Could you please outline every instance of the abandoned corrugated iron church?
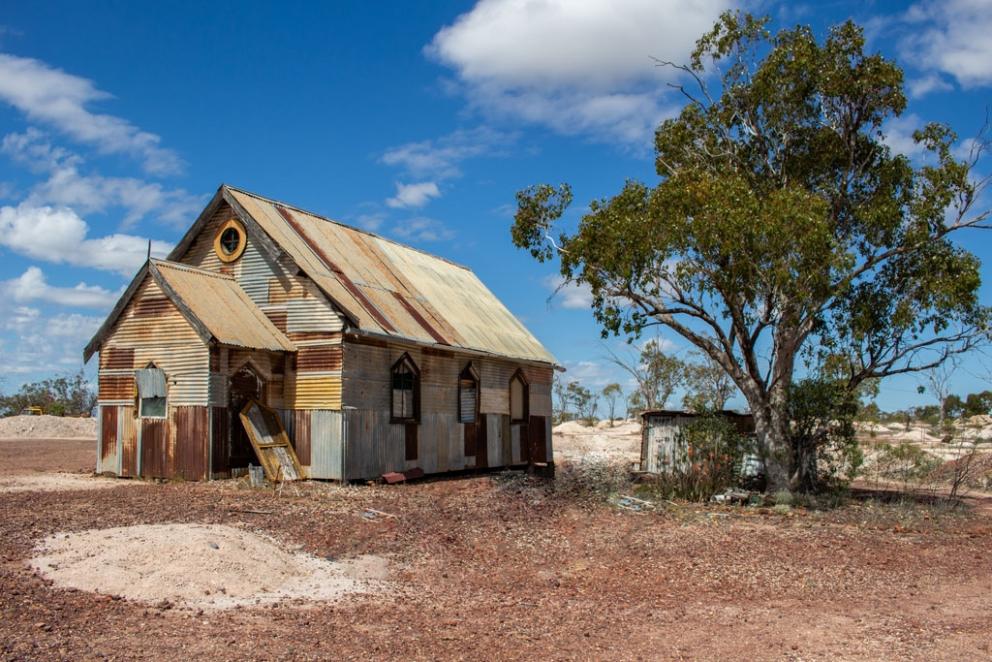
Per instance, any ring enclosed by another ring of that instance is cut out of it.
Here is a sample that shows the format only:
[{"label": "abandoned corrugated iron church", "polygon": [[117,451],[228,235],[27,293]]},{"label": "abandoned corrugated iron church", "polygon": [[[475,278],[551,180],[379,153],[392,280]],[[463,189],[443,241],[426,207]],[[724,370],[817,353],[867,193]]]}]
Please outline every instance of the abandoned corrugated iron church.
[{"label": "abandoned corrugated iron church", "polygon": [[150,259],[140,270],[84,352],[86,362],[99,351],[99,418],[98,471],[128,476],[198,480],[228,476],[236,469],[259,463],[237,414],[254,400],[278,411],[306,478],[344,480],[365,479],[418,468],[429,474],[476,468],[552,463],[551,385],[555,359],[470,270],[447,260],[224,184],[166,260]]}]

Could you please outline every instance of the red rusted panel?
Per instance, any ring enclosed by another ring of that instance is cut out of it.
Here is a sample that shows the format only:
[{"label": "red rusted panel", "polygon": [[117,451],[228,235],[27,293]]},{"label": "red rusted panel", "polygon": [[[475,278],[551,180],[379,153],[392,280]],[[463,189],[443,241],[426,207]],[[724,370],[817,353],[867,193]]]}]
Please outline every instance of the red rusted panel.
[{"label": "red rusted panel", "polygon": [[265,314],[279,331],[286,333],[287,329],[287,324],[288,316],[286,311],[267,311]]},{"label": "red rusted panel", "polygon": [[392,294],[420,326],[428,332],[434,340],[440,344],[447,345],[451,345],[421,314],[399,293],[394,291]]},{"label": "red rusted panel", "polygon": [[527,381],[530,384],[550,385],[553,381],[553,367],[524,366],[522,370]]},{"label": "red rusted panel", "polygon": [[520,448],[521,460],[523,462],[531,462],[531,450],[529,440],[529,424],[525,423],[511,423],[511,427],[519,427]]},{"label": "red rusted panel", "polygon": [[215,345],[210,346],[209,361],[209,368],[210,372],[217,373],[221,372],[221,349]]},{"label": "red rusted panel", "polygon": [[99,400],[130,400],[134,398],[135,392],[134,378],[133,375],[100,375],[98,380],[99,384]]},{"label": "red rusted panel", "polygon": [[529,420],[528,439],[530,462],[535,463],[547,463],[546,426],[546,419],[542,416],[530,416]]},{"label": "red rusted panel", "polygon": [[156,478],[167,478],[171,476],[168,447],[168,419],[160,418],[141,418],[140,422],[141,426],[141,477]]},{"label": "red rusted panel", "polygon": [[137,427],[138,421],[134,417],[134,407],[119,407],[118,414],[120,428],[122,432],[120,441],[122,458],[121,469],[121,475],[127,477],[137,476]]},{"label": "red rusted panel", "polygon": [[211,414],[212,440],[212,472],[217,473],[227,473],[230,469],[229,458],[230,450],[229,419],[229,410],[225,407],[213,407]]},{"label": "red rusted panel", "polygon": [[297,371],[302,372],[316,372],[341,370],[342,366],[343,350],[343,345],[322,345],[324,346],[300,347],[297,356]]},{"label": "red rusted panel", "polygon": [[418,431],[419,425],[415,422],[408,422],[405,426],[405,459],[408,461],[415,461],[418,457]]},{"label": "red rusted panel", "polygon": [[[465,456],[475,456],[477,449],[477,427],[478,423],[463,423],[464,453]],[[481,418],[481,413],[477,418]]]},{"label": "red rusted panel", "polygon": [[174,425],[173,431],[175,438],[173,459],[174,475],[185,480],[202,480],[207,478],[209,429],[208,408],[204,406],[179,406],[175,408],[173,417]]},{"label": "red rusted panel", "polygon": [[311,465],[311,410],[295,410],[293,413],[293,446],[301,465]]},{"label": "red rusted panel", "polygon": [[476,429],[475,452],[475,468],[482,468],[488,467],[488,454],[487,450],[488,440],[488,429],[487,418],[490,414],[481,414],[480,412]]},{"label": "red rusted panel", "polygon": [[104,470],[108,470],[116,472],[116,461],[118,438],[118,407],[114,406],[105,406],[101,408],[101,465]]},{"label": "red rusted panel", "polygon": [[170,314],[175,308],[171,301],[166,296],[146,296],[144,297],[135,299],[132,310],[135,317],[155,317]]},{"label": "red rusted panel", "polygon": [[134,369],[134,348],[104,347],[100,352],[100,369],[116,370],[121,369]]},{"label": "red rusted panel", "polygon": [[406,476],[402,473],[398,472],[388,472],[382,475],[382,479],[388,484],[394,484],[406,481]]},{"label": "red rusted panel", "polygon": [[287,332],[287,337],[292,341],[324,340],[331,341],[340,341],[344,335],[340,332],[333,332],[315,331],[298,332]]},{"label": "red rusted panel", "polygon": [[317,256],[335,275],[341,283],[373,318],[387,331],[395,333],[396,329],[345,273],[331,260],[319,245],[311,240],[303,226],[296,220],[291,211],[280,205],[276,205],[276,209],[280,214]]}]

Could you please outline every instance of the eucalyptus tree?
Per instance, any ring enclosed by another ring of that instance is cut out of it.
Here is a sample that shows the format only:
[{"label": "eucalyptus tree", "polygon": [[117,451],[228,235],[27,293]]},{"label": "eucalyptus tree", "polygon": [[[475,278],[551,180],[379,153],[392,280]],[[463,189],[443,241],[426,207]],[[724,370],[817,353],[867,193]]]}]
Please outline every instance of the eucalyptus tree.
[{"label": "eucalyptus tree", "polygon": [[673,330],[723,368],[743,395],[753,413],[771,489],[795,489],[803,482],[790,445],[789,396],[797,367],[842,358],[844,386],[853,390],[866,380],[930,368],[970,348],[987,331],[988,311],[979,301],[979,261],[953,238],[969,228],[988,228],[988,211],[978,207],[984,180],[975,179],[973,167],[985,145],[980,139],[968,159],[955,158],[955,135],[948,126],[930,124],[913,134],[922,156],[914,161],[886,146],[883,126],[906,109],[902,69],[883,55],[865,52],[864,32],[851,21],[834,27],[820,40],[804,25],[771,34],[766,19],[728,12],[698,42],[688,64],[658,63],[677,70],[686,102],[679,115],[660,124],[655,135],[657,183],[630,181],[615,196],[592,202],[573,233],[551,229],[573,199],[569,186],[536,185],[519,193],[512,240],[542,262],[558,257],[564,280],[588,285],[602,333],[635,336],[654,324]]}]

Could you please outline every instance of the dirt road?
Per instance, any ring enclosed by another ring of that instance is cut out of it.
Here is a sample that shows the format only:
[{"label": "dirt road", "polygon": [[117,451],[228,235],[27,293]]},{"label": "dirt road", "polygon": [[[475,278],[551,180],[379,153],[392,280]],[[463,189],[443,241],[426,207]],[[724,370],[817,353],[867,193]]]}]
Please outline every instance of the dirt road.
[{"label": "dirt road", "polygon": [[[568,498],[518,477],[493,475],[388,487],[303,486],[282,491],[239,489],[231,483],[130,485],[95,491],[0,493],[0,656],[4,659],[232,659],[539,659],[958,660],[992,658],[992,521],[987,513],[972,517],[867,503],[825,512],[719,509],[684,506],[657,513],[630,512]],[[346,559],[372,553],[390,560],[390,591],[355,596],[333,605],[309,602],[204,613],[55,588],[33,573],[28,564],[39,541],[58,532],[172,522],[220,524],[256,531],[323,558]],[[82,447],[45,442],[33,447],[0,445],[5,473],[85,464]]]}]

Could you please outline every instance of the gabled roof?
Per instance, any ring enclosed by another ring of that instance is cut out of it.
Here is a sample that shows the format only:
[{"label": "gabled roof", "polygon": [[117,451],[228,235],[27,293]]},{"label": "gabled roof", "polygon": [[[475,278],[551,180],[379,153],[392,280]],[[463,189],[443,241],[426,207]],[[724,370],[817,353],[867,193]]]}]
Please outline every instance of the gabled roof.
[{"label": "gabled roof", "polygon": [[143,266],[97,333],[84,350],[84,361],[88,361],[99,348],[146,278],[151,277],[193,327],[205,342],[215,341],[224,345],[278,351],[296,351],[295,346],[257,307],[231,276],[163,260],[151,259]]},{"label": "gabled roof", "polygon": [[489,354],[544,363],[556,363],[555,359],[469,269],[442,258],[250,192],[223,185],[208,208],[168,257],[178,261],[205,223],[211,210],[221,201],[227,201],[252,232],[255,227],[264,234],[266,252],[283,252],[332,300],[359,333],[407,339],[422,344],[462,348]]}]

